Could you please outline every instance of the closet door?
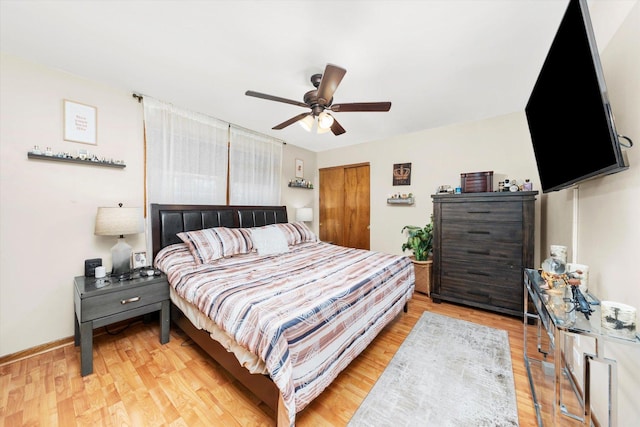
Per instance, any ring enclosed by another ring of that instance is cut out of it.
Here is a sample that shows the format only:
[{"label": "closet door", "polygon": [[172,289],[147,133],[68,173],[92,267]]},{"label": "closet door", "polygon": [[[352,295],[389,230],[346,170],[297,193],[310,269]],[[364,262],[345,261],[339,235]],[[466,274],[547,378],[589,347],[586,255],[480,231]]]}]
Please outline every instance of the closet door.
[{"label": "closet door", "polygon": [[345,167],[344,172],[345,178],[344,221],[345,225],[344,230],[344,246],[363,249],[370,249],[370,234],[369,230],[370,218],[370,169],[368,164],[354,167]]},{"label": "closet door", "polygon": [[320,198],[319,215],[320,213],[319,234],[321,240],[344,246],[365,249],[370,249],[370,235],[369,231],[370,211],[370,168],[368,164],[351,165],[320,169],[319,194]]},{"label": "closet door", "polygon": [[319,234],[320,240],[343,246],[343,226],[344,198],[344,171],[342,167],[322,169],[319,170],[319,214],[320,218],[319,227]]}]

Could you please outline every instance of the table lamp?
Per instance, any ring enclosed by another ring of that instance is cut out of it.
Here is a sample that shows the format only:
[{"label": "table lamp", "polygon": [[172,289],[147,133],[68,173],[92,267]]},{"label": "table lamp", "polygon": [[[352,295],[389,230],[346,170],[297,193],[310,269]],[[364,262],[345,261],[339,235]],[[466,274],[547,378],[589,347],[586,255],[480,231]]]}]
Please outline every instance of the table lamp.
[{"label": "table lamp", "polygon": [[130,263],[132,248],[124,239],[124,235],[129,234],[138,234],[144,232],[144,222],[142,208],[124,208],[120,202],[118,207],[99,207],[97,212],[95,226],[95,235],[108,236],[119,236],[118,241],[111,249],[112,257],[112,276],[123,275],[131,271]]},{"label": "table lamp", "polygon": [[313,212],[312,208],[308,207],[304,207],[302,208],[298,208],[296,211],[296,221],[308,222],[312,222],[313,220]]}]

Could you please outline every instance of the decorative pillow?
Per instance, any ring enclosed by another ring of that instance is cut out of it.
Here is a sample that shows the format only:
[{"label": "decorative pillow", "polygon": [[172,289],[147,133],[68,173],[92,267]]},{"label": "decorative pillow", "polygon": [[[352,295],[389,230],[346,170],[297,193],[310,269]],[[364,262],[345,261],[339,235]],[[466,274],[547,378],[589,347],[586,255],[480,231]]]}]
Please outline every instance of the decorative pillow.
[{"label": "decorative pillow", "polygon": [[250,253],[253,249],[253,242],[251,236],[250,230],[245,228],[233,228],[219,227],[214,229],[214,230],[218,235],[222,244],[224,257],[227,257],[239,254],[245,254]]},{"label": "decorative pillow", "polygon": [[296,245],[302,242],[302,237],[298,229],[289,223],[280,223],[263,227],[266,228],[276,228],[280,230],[284,235],[287,242],[290,246]]},{"label": "decorative pillow", "polygon": [[302,221],[298,221],[289,224],[293,226],[297,229],[301,236],[301,242],[314,242],[318,241],[318,239],[314,232]]},{"label": "decorative pillow", "polygon": [[280,228],[271,226],[265,226],[251,229],[251,236],[253,241],[254,247],[257,251],[259,255],[269,255],[287,252],[289,249],[287,240]]},{"label": "decorative pillow", "polygon": [[157,254],[154,261],[154,266],[166,273],[173,267],[177,265],[188,264],[194,264],[194,258],[190,252],[187,244],[183,243],[177,243],[168,246],[160,250]]},{"label": "decorative pillow", "polygon": [[218,259],[235,255],[249,253],[253,248],[253,244],[250,233],[247,229],[238,229],[219,227],[179,233],[176,235],[187,245],[197,264],[209,263]]},{"label": "decorative pillow", "polygon": [[279,228],[284,234],[288,244],[291,246],[299,244],[305,242],[310,242],[317,241],[315,234],[302,222],[295,222],[293,223],[280,223],[271,225],[265,227],[272,227]]}]

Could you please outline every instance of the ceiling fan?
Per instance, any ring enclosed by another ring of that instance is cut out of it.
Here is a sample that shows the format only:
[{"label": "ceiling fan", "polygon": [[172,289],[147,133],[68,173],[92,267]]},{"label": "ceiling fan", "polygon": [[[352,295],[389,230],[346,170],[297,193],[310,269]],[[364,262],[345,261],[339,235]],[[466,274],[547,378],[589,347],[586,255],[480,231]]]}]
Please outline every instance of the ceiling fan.
[{"label": "ceiling fan", "polygon": [[328,63],[323,74],[313,74],[310,79],[315,89],[305,93],[302,102],[248,90],[245,95],[298,106],[311,109],[311,111],[299,114],[273,127],[274,130],[280,130],[298,121],[306,130],[311,131],[316,121],[318,134],[330,131],[335,135],[341,135],[347,131],[326,111],[337,112],[385,112],[390,110],[392,102],[366,102],[333,104],[333,95],[346,73],[346,69]]}]

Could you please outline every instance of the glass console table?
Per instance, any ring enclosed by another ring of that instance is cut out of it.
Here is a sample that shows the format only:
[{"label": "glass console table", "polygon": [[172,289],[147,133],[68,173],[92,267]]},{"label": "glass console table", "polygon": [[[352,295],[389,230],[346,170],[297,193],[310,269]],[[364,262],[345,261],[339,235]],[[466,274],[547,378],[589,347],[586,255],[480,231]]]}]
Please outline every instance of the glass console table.
[{"label": "glass console table", "polygon": [[[569,288],[564,290],[565,294],[558,296],[546,289],[546,284],[537,270],[524,269],[524,358],[539,426],[572,425],[595,426],[592,414],[591,403],[591,365],[594,361],[605,365],[608,375],[608,419],[598,419],[600,425],[617,426],[617,381],[616,360],[604,357],[604,345],[607,341],[635,346],[640,346],[640,339],[626,340],[601,333],[601,317],[599,300],[591,294],[584,294],[593,311],[588,318],[582,313],[572,309],[573,305],[569,300],[572,296]],[[580,387],[576,375],[572,370],[574,357],[581,357],[573,347],[582,336],[593,338],[595,353],[582,353],[582,387]]]}]

